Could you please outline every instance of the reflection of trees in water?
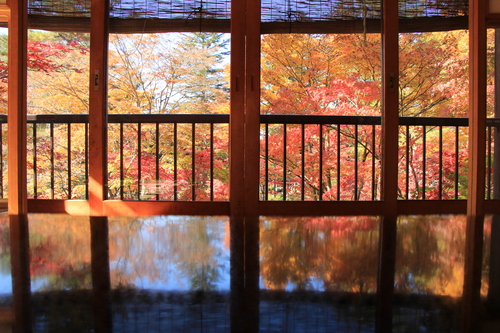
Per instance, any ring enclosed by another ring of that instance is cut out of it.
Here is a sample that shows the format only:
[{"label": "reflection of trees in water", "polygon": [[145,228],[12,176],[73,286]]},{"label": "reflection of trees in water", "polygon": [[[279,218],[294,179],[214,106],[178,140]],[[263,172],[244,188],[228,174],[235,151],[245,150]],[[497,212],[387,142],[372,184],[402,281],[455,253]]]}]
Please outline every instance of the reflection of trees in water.
[{"label": "reflection of trees in water", "polygon": [[436,294],[455,296],[460,296],[462,291],[465,237],[465,220],[463,216],[430,217],[424,216],[409,216],[400,218],[398,224],[398,234],[396,264],[396,279],[395,284],[397,292],[404,292]]},{"label": "reflection of trees in water", "polygon": [[36,288],[40,290],[56,290],[92,288],[91,275],[90,232],[89,217],[81,217],[46,214],[29,215],[30,243],[30,266],[31,278],[33,282],[41,281],[42,285]]},{"label": "reflection of trees in water", "polygon": [[[280,290],[288,289],[303,290],[317,289],[331,291],[364,292],[374,292],[376,288],[376,277],[378,258],[378,219],[361,217],[338,217],[334,218],[280,218],[263,220],[261,224],[261,273],[264,286],[269,289]],[[152,284],[168,284],[181,289],[204,290],[214,290],[228,269],[223,264],[227,263],[228,223],[216,217],[157,217],[140,219],[114,218],[110,220],[110,254],[112,281],[114,286],[130,286],[146,279]],[[406,293],[460,296],[462,291],[465,231],[465,218],[461,216],[408,216],[399,218],[398,229],[395,286],[398,293]],[[31,277],[34,282],[42,281],[41,290],[91,288],[90,237],[88,218],[39,214],[30,216]],[[0,271],[8,274],[10,270],[8,217],[0,220]],[[486,295],[488,286],[490,222],[487,218],[485,229],[485,242],[482,295]]]},{"label": "reflection of trees in water", "polygon": [[[458,297],[462,296],[464,269],[465,239],[466,216],[450,215],[448,216],[407,216],[399,218],[396,264],[396,291],[404,293],[417,293],[443,295]],[[484,297],[488,291],[489,250],[491,227],[491,217],[485,218],[483,264],[483,283],[481,292]]]},{"label": "reflection of trees in water", "polygon": [[223,245],[225,225],[220,218],[204,217],[156,217],[154,218],[143,218],[131,220],[126,218],[113,218],[110,222],[110,256],[112,284],[116,286],[125,286],[134,285],[140,280],[145,278],[151,283],[174,284],[181,289],[188,288],[194,290],[215,290],[225,269],[224,262],[229,259],[224,257]]},{"label": "reflection of trees in water", "polygon": [[296,290],[302,290],[318,288],[330,291],[341,291],[374,292],[376,285],[376,276],[378,249],[378,219],[369,217],[339,217],[335,218],[278,218],[265,220],[261,226],[261,272],[264,284],[266,288],[282,290],[290,285]]},{"label": "reflection of trees in water", "polygon": [[[227,223],[221,222],[221,218],[199,217],[171,217],[139,218],[133,219],[122,217],[110,219],[110,238],[109,242],[112,282],[114,286],[132,286],[142,279],[146,279],[153,284],[165,284],[169,283],[182,289],[203,290],[215,290],[226,269],[224,263],[229,259],[224,257],[225,228]],[[32,281],[43,283],[37,290],[55,290],[91,288],[90,231],[88,218],[54,215],[37,215],[30,216],[30,248]],[[0,222],[0,270],[9,274],[10,270],[8,218]]]},{"label": "reflection of trees in water", "polygon": [[[282,290],[288,287],[296,290],[315,289],[331,291],[374,292],[376,287],[378,256],[378,219],[367,217],[338,217],[334,218],[278,218],[265,220],[261,226],[261,272],[265,288]],[[463,285],[463,273],[465,237],[465,216],[405,216],[398,219],[395,286],[396,292],[405,293],[446,295],[456,297],[461,296]],[[483,276],[487,277],[489,252],[485,249]],[[485,231],[485,246],[489,245],[489,223],[487,219]],[[487,291],[487,281],[483,286],[483,296]]]},{"label": "reflection of trees in water", "polygon": [[9,220],[7,214],[0,214],[0,273],[5,274],[10,274],[11,270],[10,257],[10,237]]}]

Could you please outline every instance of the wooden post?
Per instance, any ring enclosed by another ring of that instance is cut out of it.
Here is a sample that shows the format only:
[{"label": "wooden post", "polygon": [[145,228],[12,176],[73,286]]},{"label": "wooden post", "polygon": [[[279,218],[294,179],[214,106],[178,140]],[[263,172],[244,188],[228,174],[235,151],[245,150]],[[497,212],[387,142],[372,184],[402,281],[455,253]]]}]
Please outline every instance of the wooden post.
[{"label": "wooden post", "polygon": [[392,308],[394,289],[395,259],[396,251],[397,218],[398,158],[399,116],[399,100],[398,96],[399,84],[399,60],[398,53],[399,45],[398,40],[399,24],[397,0],[384,1],[383,8],[382,39],[382,152],[382,196],[384,203],[384,215],[380,224],[379,263],[377,284],[376,332],[392,332]]},{"label": "wooden post", "polygon": [[26,166],[27,120],[27,0],[9,0],[7,4],[11,12],[11,16],[8,24],[9,30],[8,62],[9,78],[8,101],[8,145],[9,149],[8,162],[8,211],[10,223],[10,239],[13,304],[15,319],[13,332],[32,332],[30,282],[29,233],[27,211],[27,171]]},{"label": "wooden post", "polygon": [[466,239],[462,315],[461,332],[475,332],[480,326],[480,298],[482,254],[484,218],[485,182],[486,130],[486,54],[487,36],[486,24],[487,2],[480,0],[469,0],[469,135],[469,164]]},{"label": "wooden post", "polygon": [[231,332],[258,332],[259,326],[259,222],[258,207],[259,196],[260,126],[260,2],[253,0],[236,0],[232,2],[231,29],[231,106],[230,129],[230,195],[231,231]]},{"label": "wooden post", "polygon": [[246,0],[233,0],[231,10],[231,52],[230,59],[231,63],[230,102],[230,127],[229,129],[230,137],[230,211],[231,217],[243,217],[244,213],[245,195],[244,181],[245,163],[245,129],[244,125],[245,121],[245,42]]},{"label": "wooden post", "polygon": [[109,0],[91,0],[91,7],[90,66],[90,76],[89,93],[90,97],[89,126],[89,194],[90,216],[101,216],[104,214],[103,203],[107,195],[107,81],[108,50],[109,12]]},{"label": "wooden post", "polygon": [[8,145],[9,149],[8,160],[8,211],[10,215],[18,215],[27,213],[27,169],[26,165],[27,161],[26,153],[27,147],[27,33],[27,9],[26,0],[9,0],[8,5],[11,11],[11,18],[9,24],[9,29],[8,42],[9,40],[8,53],[9,86],[8,93]]},{"label": "wooden post", "polygon": [[246,29],[245,33],[246,45],[245,59],[246,63],[245,118],[245,238],[245,298],[247,326],[247,332],[259,332],[259,304],[260,300],[259,293],[259,278],[260,268],[259,245],[259,214],[258,210],[260,173],[260,60],[261,56],[260,11],[260,0],[246,0]]},{"label": "wooden post", "polygon": [[261,43],[260,26],[260,1],[256,0],[247,0],[246,7],[246,30],[245,34],[246,46],[245,58],[246,68],[245,114],[245,216],[258,216],[259,187],[260,173],[260,56]]}]

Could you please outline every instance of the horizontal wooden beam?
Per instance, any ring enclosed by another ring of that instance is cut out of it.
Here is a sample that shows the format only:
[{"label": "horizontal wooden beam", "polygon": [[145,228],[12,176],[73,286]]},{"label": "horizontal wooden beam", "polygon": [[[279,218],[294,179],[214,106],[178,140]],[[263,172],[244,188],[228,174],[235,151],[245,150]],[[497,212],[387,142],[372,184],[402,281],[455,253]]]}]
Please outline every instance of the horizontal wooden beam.
[{"label": "horizontal wooden beam", "polygon": [[[128,19],[110,18],[110,33],[151,33],[174,32],[211,32],[230,33],[230,19],[164,19],[150,18]],[[274,22],[260,22],[260,34],[297,33],[305,33],[309,34],[320,33],[334,33],[338,34],[357,33],[381,33],[381,21],[377,19],[344,20],[291,22],[280,21]],[[467,29],[467,15],[458,17],[432,17],[401,19],[399,28],[401,33],[412,32],[428,32]],[[90,32],[90,18],[82,17],[47,16],[29,14],[28,28],[62,32]],[[493,27],[500,26],[500,22],[495,15],[490,15],[488,23]]]},{"label": "horizontal wooden beam", "polygon": [[485,214],[499,214],[500,216],[500,199],[496,199],[494,200],[485,200],[484,205]]},{"label": "horizontal wooden beam", "polygon": [[467,200],[398,200],[398,215],[436,215],[459,214],[466,214],[467,208]]},{"label": "horizontal wooden beam", "polygon": [[322,201],[269,201],[265,202],[260,202],[258,206],[258,213],[262,216],[352,216],[375,215],[383,215],[384,202],[380,201],[365,201],[361,202],[347,201],[334,201],[330,202]]},{"label": "horizontal wooden beam", "polygon": [[224,215],[229,215],[229,202],[181,202],[177,201],[173,202],[133,201],[108,200],[103,203],[105,216],[140,216],[163,215],[201,215],[205,216]]},{"label": "horizontal wooden beam", "polygon": [[[339,216],[384,215],[383,201],[268,201],[259,203],[258,214],[264,216]],[[175,202],[167,201],[131,201],[109,200],[104,203],[108,215],[126,216],[159,215],[167,214],[180,215],[229,215],[229,202],[197,202],[179,201]],[[466,200],[398,200],[398,215],[431,215],[466,214]],[[89,216],[89,203],[85,200],[39,199],[28,199],[28,213],[56,213],[80,216]],[[500,214],[500,200],[485,200],[485,207],[486,214]]]},{"label": "horizontal wooden beam", "polygon": [[89,206],[89,202],[86,200],[56,200],[34,199],[28,199],[28,213],[50,213],[67,214],[77,216],[89,216],[90,211]]}]

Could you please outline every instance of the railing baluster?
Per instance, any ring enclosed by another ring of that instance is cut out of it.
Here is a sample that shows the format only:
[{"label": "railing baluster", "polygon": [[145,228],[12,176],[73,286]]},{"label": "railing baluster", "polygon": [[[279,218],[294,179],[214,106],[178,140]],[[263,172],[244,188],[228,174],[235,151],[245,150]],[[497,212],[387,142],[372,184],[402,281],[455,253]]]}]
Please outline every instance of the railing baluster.
[{"label": "railing baluster", "polygon": [[138,165],[137,167],[138,173],[137,178],[138,176],[137,183],[137,190],[138,188],[137,195],[137,199],[141,200],[142,184],[142,124],[140,121],[138,124],[137,131],[138,135],[137,142]]},{"label": "railing baluster", "polygon": [[158,121],[155,125],[155,184],[156,200],[160,200],[160,147],[160,139],[159,141],[160,133],[160,127]]},{"label": "railing baluster", "polygon": [[340,124],[337,124],[337,199],[339,202],[341,195],[341,167],[341,137],[340,139],[341,128]]},{"label": "railing baluster", "polygon": [[372,147],[371,145],[372,153],[372,167],[371,165],[372,170],[371,179],[372,179],[371,198],[372,200],[376,200],[376,174],[375,170],[376,166],[375,160],[376,152],[375,154],[376,144],[375,145],[376,137],[376,129],[375,125],[371,125],[371,130],[372,136],[371,141],[372,139]]},{"label": "railing baluster", "polygon": [[439,165],[438,186],[438,199],[441,200],[443,196],[443,180],[442,176],[443,172],[443,158],[442,154],[443,142],[443,126],[439,126],[439,145],[438,149],[439,153]]},{"label": "railing baluster", "polygon": [[287,199],[287,148],[287,123],[283,124],[283,200],[286,201]]},{"label": "railing baluster", "polygon": [[406,145],[405,150],[406,154],[405,159],[405,169],[406,167],[405,176],[405,185],[406,199],[409,200],[410,198],[409,185],[410,179],[409,174],[410,176],[410,152],[411,154],[410,147],[410,126],[406,125]]},{"label": "railing baluster", "polygon": [[37,124],[33,124],[33,143],[32,141],[33,149],[33,168],[34,190],[34,194],[33,196],[36,200],[38,197],[38,182],[37,175],[38,177],[37,168]]},{"label": "railing baluster", "polygon": [[323,138],[323,125],[319,125],[319,138],[320,142],[319,153],[319,192],[320,190],[319,197],[319,201],[323,200],[323,181],[322,183],[323,177],[323,147],[324,143]]},{"label": "railing baluster", "polygon": [[487,162],[488,160],[487,180],[486,191],[487,199],[491,199],[492,197],[491,193],[492,185],[492,179],[491,174],[493,165],[492,160],[492,127],[488,125],[487,130]]},{"label": "railing baluster", "polygon": [[422,155],[423,153],[422,160],[423,164],[422,165],[423,170],[422,175],[422,199],[425,200],[426,196],[426,154],[427,150],[426,143],[426,125],[422,126],[423,136],[423,150]]},{"label": "railing baluster", "polygon": [[212,122],[210,125],[210,201],[214,201],[214,150],[214,125]]},{"label": "railing baluster", "polygon": [[265,164],[265,200],[268,201],[269,199],[269,125],[267,122],[265,125],[265,157],[266,155]]},{"label": "railing baluster", "polygon": [[174,196],[173,200],[177,202],[177,193],[178,189],[177,180],[177,133],[178,129],[177,127],[178,123],[174,123],[173,136],[173,141],[174,168]]},{"label": "railing baluster", "polygon": [[359,200],[358,195],[358,182],[359,178],[358,173],[358,126],[360,125],[354,125],[355,127],[355,131],[354,156],[354,178],[355,176],[354,183],[354,200]]},{"label": "railing baluster", "polygon": [[301,176],[302,174],[301,181],[301,200],[304,201],[305,199],[305,148],[305,124],[301,124],[301,152],[302,150],[301,157]]},{"label": "railing baluster", "polygon": [[124,185],[125,187],[124,178],[124,147],[123,149],[124,143],[124,124],[120,122],[119,135],[119,146],[120,154],[119,152],[120,173],[120,199],[124,201]]},{"label": "railing baluster", "polygon": [[455,126],[455,187],[455,199],[458,199],[459,185],[459,141],[460,143],[459,134],[459,126]]},{"label": "railing baluster", "polygon": [[50,123],[50,136],[51,144],[50,142],[51,147],[50,152],[51,170],[50,175],[51,173],[50,190],[50,195],[51,199],[54,199],[55,178],[54,175],[55,171],[54,162],[54,123]]},{"label": "railing baluster", "polygon": [[192,183],[191,187],[192,197],[192,201],[196,201],[196,175],[195,154],[196,144],[195,146],[196,136],[196,131],[195,124],[193,121],[192,126],[192,141],[191,139],[192,148],[191,146],[192,152]]},{"label": "railing baluster", "polygon": [[71,124],[67,122],[67,154],[68,174],[68,199],[72,199],[72,183],[71,179],[72,175],[71,158]]}]

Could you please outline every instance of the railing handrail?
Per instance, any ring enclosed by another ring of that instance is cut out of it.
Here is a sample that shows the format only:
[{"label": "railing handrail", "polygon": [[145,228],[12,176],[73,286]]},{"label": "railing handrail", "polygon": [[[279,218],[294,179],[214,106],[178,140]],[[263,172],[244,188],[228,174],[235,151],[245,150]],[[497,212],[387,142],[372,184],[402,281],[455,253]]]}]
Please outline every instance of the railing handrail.
[{"label": "railing handrail", "polygon": [[[264,124],[329,124],[352,125],[380,125],[383,118],[379,116],[333,115],[260,115],[260,122]],[[108,114],[108,123],[206,123],[210,124],[221,123],[229,123],[230,114]],[[468,118],[436,117],[399,117],[399,124],[405,126],[460,126],[467,127],[469,122]],[[27,115],[27,123],[63,123],[67,124],[76,123],[88,123],[89,117],[87,114],[41,114],[37,115]],[[500,118],[487,118],[485,123],[489,126],[500,127]],[[8,115],[0,115],[0,123],[7,123]]]}]

